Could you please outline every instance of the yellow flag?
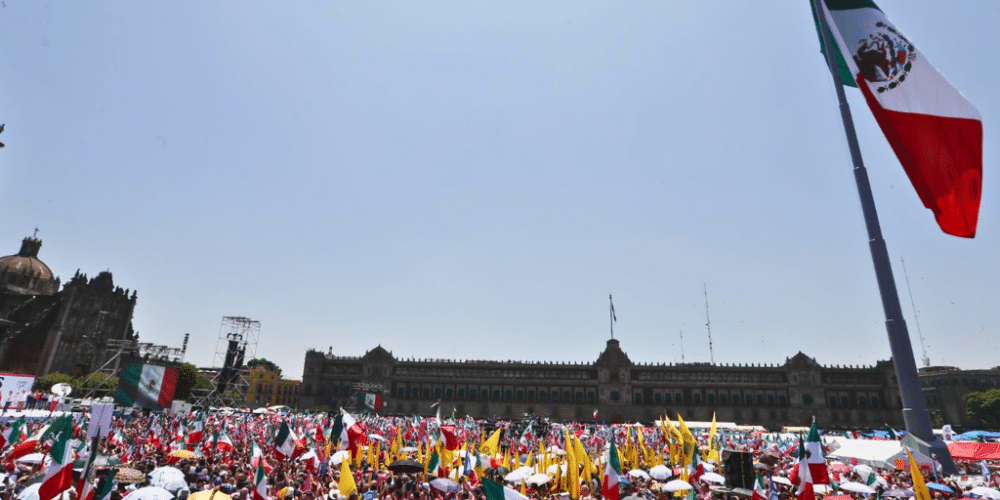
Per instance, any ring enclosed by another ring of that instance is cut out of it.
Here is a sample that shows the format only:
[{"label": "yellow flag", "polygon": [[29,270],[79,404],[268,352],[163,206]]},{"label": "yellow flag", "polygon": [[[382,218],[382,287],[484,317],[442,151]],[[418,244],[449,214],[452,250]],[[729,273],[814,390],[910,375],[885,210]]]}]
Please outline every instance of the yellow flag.
[{"label": "yellow flag", "polygon": [[571,499],[574,500],[578,499],[580,495],[580,485],[578,477],[578,468],[575,452],[571,435],[567,428],[566,433],[565,445],[567,462],[567,490]]},{"label": "yellow flag", "polygon": [[908,448],[905,449],[909,460],[909,465],[912,478],[913,490],[916,495],[916,500],[931,500],[931,496],[919,467],[912,456]]},{"label": "yellow flag", "polygon": [[499,448],[499,441],[502,428],[497,428],[482,444],[480,447],[480,453],[487,455],[491,458],[494,458]]},{"label": "yellow flag", "polygon": [[356,484],[352,475],[348,460],[343,460],[341,466],[340,479],[338,484],[338,488],[342,497],[349,497],[356,489]]},{"label": "yellow flag", "polygon": [[683,444],[683,456],[681,466],[686,466],[691,464],[694,454],[696,451],[696,440],[689,430],[680,414],[677,414],[678,418],[681,435],[681,439]]},{"label": "yellow flag", "polygon": [[707,460],[716,462],[717,464],[720,463],[720,459],[719,444],[717,434],[716,414],[713,411],[713,415],[709,437],[709,452]]},{"label": "yellow flag", "polygon": [[576,462],[583,465],[582,476],[584,484],[590,484],[593,465],[587,453],[582,444],[576,436],[573,436],[573,448],[575,455]]}]

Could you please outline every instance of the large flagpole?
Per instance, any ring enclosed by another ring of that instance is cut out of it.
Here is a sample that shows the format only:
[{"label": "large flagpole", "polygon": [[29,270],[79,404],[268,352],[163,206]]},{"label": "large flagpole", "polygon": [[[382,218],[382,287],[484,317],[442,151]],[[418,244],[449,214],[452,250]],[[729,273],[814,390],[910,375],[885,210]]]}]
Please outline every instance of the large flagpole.
[{"label": "large flagpole", "polygon": [[836,44],[833,40],[825,15],[826,9],[821,0],[811,0],[820,29],[829,69],[834,83],[846,136],[853,164],[855,178],[867,231],[874,268],[886,319],[886,325],[894,366],[899,387],[903,418],[908,435],[905,440],[911,446],[929,457],[935,454],[945,473],[954,474],[956,469],[946,444],[933,434],[930,418],[921,389],[912,347],[900,303],[885,242],[883,238],[869,181],[863,162],[850,110],[843,87],[836,58]]}]

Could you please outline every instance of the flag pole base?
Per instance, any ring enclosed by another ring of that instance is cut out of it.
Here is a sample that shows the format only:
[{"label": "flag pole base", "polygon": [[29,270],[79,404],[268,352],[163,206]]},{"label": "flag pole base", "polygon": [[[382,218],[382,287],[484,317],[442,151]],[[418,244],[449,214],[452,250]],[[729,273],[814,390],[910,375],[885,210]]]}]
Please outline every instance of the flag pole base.
[{"label": "flag pole base", "polygon": [[933,440],[929,442],[923,440],[915,436],[911,432],[902,438],[902,443],[928,457],[932,457],[936,456],[936,460],[941,464],[943,474],[948,475],[956,474],[957,470],[947,446],[943,440],[935,436]]}]

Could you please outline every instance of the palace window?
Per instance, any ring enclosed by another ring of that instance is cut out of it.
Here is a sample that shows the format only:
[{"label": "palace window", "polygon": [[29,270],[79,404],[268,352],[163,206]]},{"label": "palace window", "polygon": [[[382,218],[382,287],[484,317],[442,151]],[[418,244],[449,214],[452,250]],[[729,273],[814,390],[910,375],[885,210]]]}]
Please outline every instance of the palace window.
[{"label": "palace window", "polygon": [[577,391],[575,394],[576,401],[582,403],[584,400],[583,392],[581,391]]},{"label": "palace window", "polygon": [[446,398],[451,399],[453,396],[453,390],[449,388],[449,389],[446,390]]},{"label": "palace window", "polygon": [[486,400],[488,397],[488,392],[485,388],[480,391],[480,395],[481,399]]},{"label": "palace window", "polygon": [[418,389],[414,387],[415,388],[411,388],[410,395],[411,398],[417,398],[418,396]]},{"label": "palace window", "polygon": [[458,395],[458,399],[464,399],[465,397],[465,390],[463,389],[458,389],[457,393]]},{"label": "palace window", "polygon": [[751,394],[746,394],[745,396],[746,404],[748,405],[752,405],[753,403],[753,395]]},{"label": "palace window", "polygon": [[506,390],[504,393],[504,400],[506,401],[510,401],[512,397],[512,391],[510,390]]},{"label": "palace window", "polygon": [[701,394],[699,393],[694,393],[693,396],[693,403],[696,404],[700,404],[701,402]]},{"label": "palace window", "polygon": [[566,402],[572,401],[572,392],[568,390],[566,390],[565,392],[564,390],[563,397]]},{"label": "palace window", "polygon": [[642,404],[642,394],[638,392],[637,392],[635,393],[634,394],[634,403],[637,404]]},{"label": "palace window", "polygon": [[707,396],[707,402],[710,404],[714,404],[715,402],[715,394],[709,393]]},{"label": "palace window", "polygon": [[[333,396],[338,396],[339,390],[339,386],[333,386],[331,390]],[[261,390],[261,384],[258,384],[258,392],[262,391]]]},{"label": "palace window", "polygon": [[662,394],[660,393],[655,393],[654,396],[654,402],[657,404],[661,404],[662,402]]},{"label": "palace window", "polygon": [[847,407],[850,405],[850,399],[847,397],[845,396],[841,398],[841,402],[842,406]]},{"label": "palace window", "polygon": [[434,391],[434,397],[440,399],[442,395],[442,391],[440,388],[436,388]]},{"label": "palace window", "polygon": [[404,397],[405,393],[405,388],[401,387],[398,387],[397,390],[397,397],[402,398]]},{"label": "palace window", "polygon": [[539,392],[539,400],[542,401],[547,401],[548,399],[548,395],[547,391],[543,390],[542,390],[540,391]]},{"label": "palace window", "polygon": [[524,391],[519,390],[519,391],[516,392],[516,400],[518,401],[522,401],[524,397]]},{"label": "palace window", "polygon": [[858,398],[858,403],[859,407],[864,408],[868,407],[867,406],[867,398],[862,396]]},{"label": "palace window", "polygon": [[720,393],[719,396],[719,400],[720,404],[726,404],[727,400],[727,395],[724,393]]},{"label": "palace window", "polygon": [[756,400],[757,398],[757,405],[762,406],[764,405],[764,395],[760,394],[758,394]]},{"label": "palace window", "polygon": [[806,404],[811,404],[815,401],[814,400],[813,396],[809,394],[805,394],[804,396],[803,394],[803,403]]},{"label": "palace window", "polygon": [[430,398],[431,392],[430,388],[424,388],[423,391],[423,397],[426,399]]},{"label": "palace window", "polygon": [[664,395],[665,401],[668,404],[670,404],[672,400],[672,395],[671,393],[667,393]]},{"label": "palace window", "polygon": [[527,394],[528,394],[528,401],[534,401],[535,399],[535,391],[531,390],[529,390]]},{"label": "palace window", "polygon": [[500,400],[501,396],[501,391],[497,389],[493,391],[493,400],[498,401]]},{"label": "palace window", "polygon": [[683,403],[684,400],[683,395],[682,393],[675,393],[675,397],[674,398],[675,402],[679,404]]},{"label": "palace window", "polygon": [[767,397],[767,401],[769,406],[774,406],[775,402],[775,399],[774,395],[768,395]]},{"label": "palace window", "polygon": [[779,404],[782,406],[786,406],[787,404],[787,397],[784,395],[779,395]]},{"label": "palace window", "polygon": [[610,394],[610,399],[613,401],[618,401],[620,400],[620,396],[619,392],[615,391],[611,391]]}]

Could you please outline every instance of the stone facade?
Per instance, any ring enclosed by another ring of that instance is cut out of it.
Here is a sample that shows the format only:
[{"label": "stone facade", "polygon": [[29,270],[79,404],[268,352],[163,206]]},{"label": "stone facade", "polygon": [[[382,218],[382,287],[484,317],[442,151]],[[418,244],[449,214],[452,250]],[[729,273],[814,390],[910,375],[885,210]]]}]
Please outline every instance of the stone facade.
[{"label": "stone facade", "polygon": [[967,415],[964,396],[971,392],[981,392],[1000,387],[1000,365],[991,369],[971,370],[963,370],[956,367],[944,366],[933,366],[919,369],[922,390],[929,410],[933,416],[939,418],[941,424],[950,424],[956,427],[977,428],[981,423],[971,420]]},{"label": "stone facade", "polygon": [[633,364],[616,339],[611,339],[594,363],[522,362],[435,360],[401,360],[379,346],[358,357],[339,356],[310,349],[304,358],[302,408],[325,406],[332,409],[345,405],[355,383],[381,385],[386,414],[432,414],[431,404],[439,400],[459,415],[470,415],[479,418],[516,418],[526,413],[561,420],[592,421],[596,409],[601,421],[651,421],[663,414],[680,414],[687,420],[710,420],[714,411],[719,420],[778,427],[786,425],[808,425],[813,416],[826,427],[865,428],[902,425],[898,389],[891,360],[866,367],[820,366],[814,359],[799,353],[781,365],[727,365],[703,363],[671,364]]},{"label": "stone facade", "polygon": [[298,408],[301,388],[301,381],[297,380],[282,379],[277,373],[263,366],[259,366],[249,370],[247,378],[248,384],[247,403],[252,407],[283,405],[293,408]]},{"label": "stone facade", "polygon": [[135,335],[131,322],[137,295],[114,285],[112,274],[106,270],[91,279],[78,271],[59,291],[59,281],[37,257],[42,241],[26,237],[18,254],[0,258],[0,371],[41,375],[56,372],[78,375],[88,373],[101,367],[109,356],[105,348],[110,339],[133,339]]}]

